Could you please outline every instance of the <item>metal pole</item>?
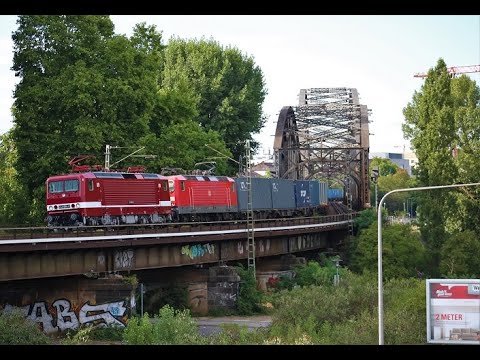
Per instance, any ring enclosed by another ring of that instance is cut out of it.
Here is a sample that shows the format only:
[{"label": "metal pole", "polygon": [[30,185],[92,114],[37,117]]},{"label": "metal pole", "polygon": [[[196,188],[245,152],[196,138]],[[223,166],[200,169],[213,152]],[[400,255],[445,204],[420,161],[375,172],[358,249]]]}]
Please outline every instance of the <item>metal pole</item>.
[{"label": "metal pole", "polygon": [[108,171],[110,167],[110,145],[107,144],[105,150],[105,165],[104,167],[106,171]]},{"label": "metal pole", "polygon": [[143,283],[140,283],[140,295],[141,311],[141,317],[143,317],[143,300],[144,288]]},{"label": "metal pole", "polygon": [[377,189],[378,185],[376,181],[375,183],[375,210],[377,213],[378,203],[378,196]]},{"label": "metal pole", "polygon": [[391,191],[384,195],[380,201],[378,208],[377,216],[378,222],[378,331],[379,345],[384,345],[384,321],[383,317],[384,313],[383,308],[383,288],[382,255],[382,220],[381,213],[382,204],[388,195],[397,192],[404,192],[426,190],[449,188],[462,187],[475,186],[479,186],[480,182],[478,183],[458,184],[435,186],[431,186],[414,188],[410,188],[396,189]]},{"label": "metal pole", "polygon": [[251,171],[252,173],[251,164],[251,155],[250,140],[246,140],[246,163],[247,195],[247,230],[248,252],[248,270],[253,269],[253,275],[256,280],[256,263],[255,254],[254,223],[253,200],[252,180]]}]

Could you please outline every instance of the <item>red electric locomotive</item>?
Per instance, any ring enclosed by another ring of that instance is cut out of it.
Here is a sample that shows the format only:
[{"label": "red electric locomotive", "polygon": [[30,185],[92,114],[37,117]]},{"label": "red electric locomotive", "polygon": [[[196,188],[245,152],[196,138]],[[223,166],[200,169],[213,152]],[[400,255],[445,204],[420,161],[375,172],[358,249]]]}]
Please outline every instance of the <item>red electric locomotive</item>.
[{"label": "red electric locomotive", "polygon": [[231,178],[224,176],[205,176],[183,175],[177,175],[173,176],[168,176],[170,199],[172,206],[172,217],[174,221],[211,221],[230,220],[235,218],[238,211],[238,205],[235,181]]},{"label": "red electric locomotive", "polygon": [[171,220],[171,210],[170,195],[168,191],[168,179],[164,176],[156,174],[142,173],[96,172],[87,172],[49,177],[46,182],[47,200],[48,226],[110,225],[121,224],[133,224],[160,223]]}]

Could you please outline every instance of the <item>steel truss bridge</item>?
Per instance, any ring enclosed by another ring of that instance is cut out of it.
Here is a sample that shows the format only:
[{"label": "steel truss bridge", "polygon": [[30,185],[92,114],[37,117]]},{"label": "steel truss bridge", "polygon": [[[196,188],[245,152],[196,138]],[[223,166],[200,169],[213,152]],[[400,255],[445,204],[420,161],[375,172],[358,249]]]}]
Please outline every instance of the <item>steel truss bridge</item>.
[{"label": "steel truss bridge", "polygon": [[286,106],[281,109],[277,124],[274,143],[275,169],[277,177],[288,179],[309,179],[316,178],[328,182],[329,186],[336,184],[342,185],[345,189],[346,201],[348,206],[352,209],[362,209],[370,206],[369,177],[368,173],[369,157],[369,136],[368,119],[369,111],[366,105],[360,105],[357,89],[351,88],[311,88],[300,90],[298,106]]}]

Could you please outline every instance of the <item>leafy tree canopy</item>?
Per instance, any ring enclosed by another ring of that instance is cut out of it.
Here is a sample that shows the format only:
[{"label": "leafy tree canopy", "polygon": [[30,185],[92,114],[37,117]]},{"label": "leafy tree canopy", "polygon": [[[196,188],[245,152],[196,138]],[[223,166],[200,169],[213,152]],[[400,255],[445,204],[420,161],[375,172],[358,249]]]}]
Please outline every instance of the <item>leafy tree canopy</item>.
[{"label": "leafy tree canopy", "polygon": [[[383,263],[383,272],[385,279],[408,277],[412,277],[417,276],[417,270],[424,272],[425,266],[425,248],[423,244],[420,240],[420,234],[414,230],[408,225],[394,224],[383,228],[382,235],[383,253],[382,257]],[[375,222],[369,228],[363,230],[357,240],[356,248],[351,259],[351,269],[358,271],[377,271],[378,255],[377,247],[378,243],[377,228],[379,223]]]},{"label": "leafy tree canopy", "polygon": [[17,172],[15,168],[17,157],[17,151],[10,132],[0,135],[0,222],[0,226],[17,225],[28,221],[28,209],[23,199],[24,199],[26,194],[21,182],[19,181]]},{"label": "leafy tree canopy", "polygon": [[369,173],[371,174],[374,167],[378,167],[379,172],[379,176],[381,176],[394,175],[398,168],[400,167],[389,159],[382,158],[378,157],[374,157],[370,162],[369,169]]},{"label": "leafy tree canopy", "polygon": [[[478,182],[479,168],[478,160],[480,153],[480,91],[476,83],[465,75],[453,79],[449,76],[444,59],[439,59],[436,66],[430,70],[421,90],[414,93],[412,101],[404,108],[405,122],[403,126],[404,136],[409,139],[418,158],[418,186],[444,185],[458,183]],[[418,194],[420,205],[420,220],[422,235],[434,255],[432,266],[439,266],[440,250],[448,234],[469,229],[480,232],[478,221],[473,220],[480,211],[480,189],[476,187],[453,190],[424,191]]]},{"label": "leafy tree canopy", "polygon": [[448,237],[444,243],[441,250],[441,255],[440,270],[442,274],[448,277],[470,277],[475,278],[480,275],[480,257],[477,255],[480,254],[480,241],[475,233],[469,230],[454,234]]},{"label": "leafy tree canopy", "polygon": [[237,49],[232,47],[223,47],[218,43],[212,40],[185,40],[172,37],[165,52],[165,62],[162,77],[162,87],[170,91],[182,89],[182,94],[195,104],[197,114],[192,119],[200,124],[207,130],[215,130],[223,138],[235,159],[244,153],[244,141],[248,139],[252,140],[252,133],[259,132],[265,121],[262,111],[262,104],[266,95],[265,84],[262,71],[254,62],[253,58],[246,56]]}]

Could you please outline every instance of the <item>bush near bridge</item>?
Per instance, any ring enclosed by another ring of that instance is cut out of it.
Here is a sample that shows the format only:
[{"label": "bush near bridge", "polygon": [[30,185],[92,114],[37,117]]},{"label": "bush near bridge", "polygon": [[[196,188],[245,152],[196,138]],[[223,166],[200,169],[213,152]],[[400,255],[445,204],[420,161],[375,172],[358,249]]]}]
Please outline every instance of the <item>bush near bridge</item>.
[{"label": "bush near bridge", "polygon": [[[287,344],[296,344],[301,339],[305,339],[314,344],[378,344],[378,313],[376,273],[366,272],[360,276],[345,269],[341,277],[340,285],[335,286],[330,282],[315,286],[311,285],[299,286],[291,290],[282,290],[273,297],[273,304],[276,310],[273,316],[273,321],[270,331],[269,338],[276,339],[276,343]],[[425,342],[426,307],[425,296],[425,280],[411,279],[393,279],[386,282],[384,286],[384,304],[385,344],[420,344]]]},{"label": "bush near bridge", "polygon": [[145,313],[143,317],[134,317],[129,320],[128,324],[123,333],[123,340],[126,344],[133,345],[179,345],[202,344],[204,341],[198,333],[197,325],[195,321],[191,316],[189,310],[176,310],[168,305],[165,305],[153,319],[150,319],[148,313]]},{"label": "bush near bridge", "polygon": [[35,323],[25,318],[25,315],[19,310],[15,309],[8,313],[0,312],[0,345],[37,345],[50,344],[51,342],[50,338],[41,331]]}]

